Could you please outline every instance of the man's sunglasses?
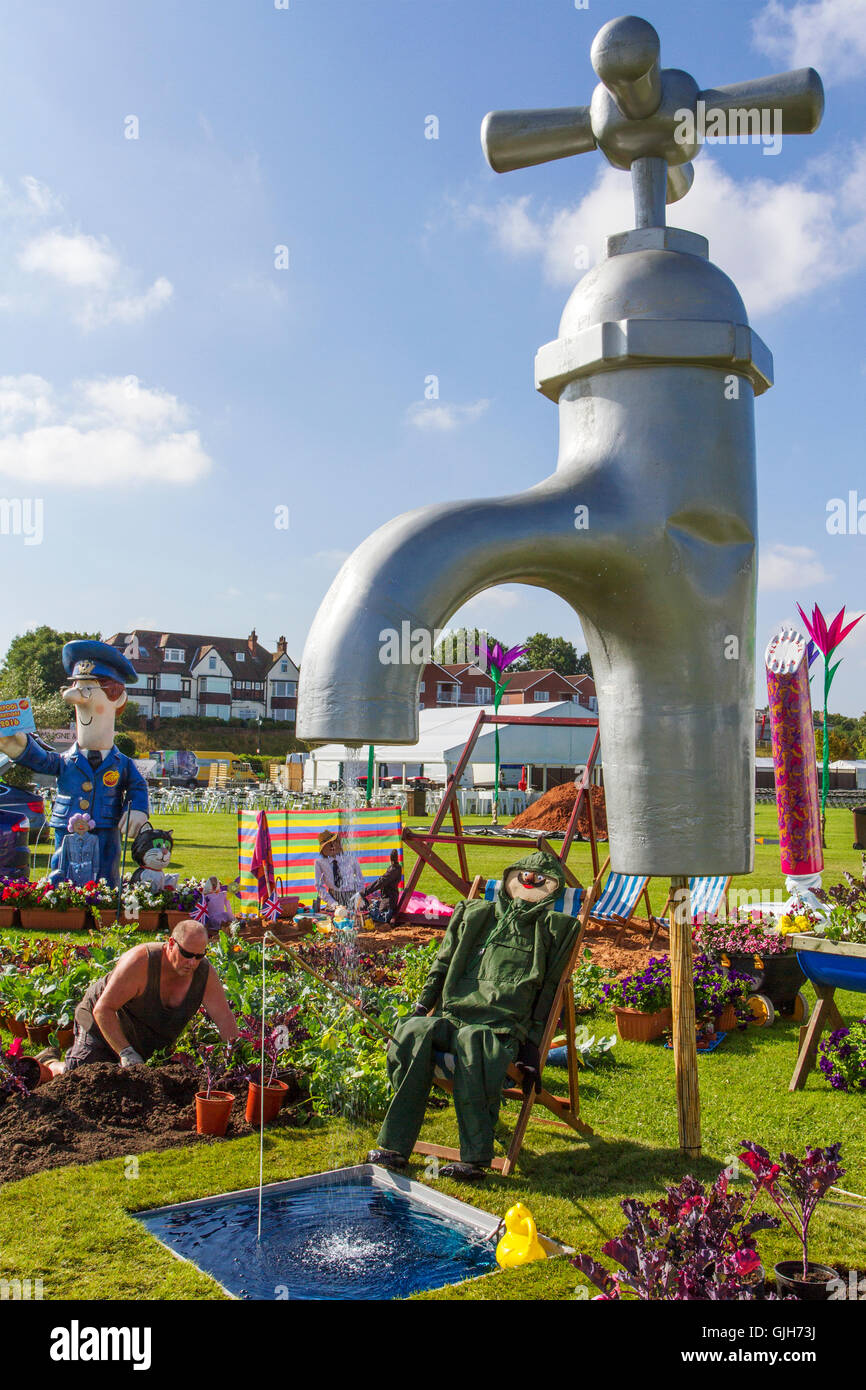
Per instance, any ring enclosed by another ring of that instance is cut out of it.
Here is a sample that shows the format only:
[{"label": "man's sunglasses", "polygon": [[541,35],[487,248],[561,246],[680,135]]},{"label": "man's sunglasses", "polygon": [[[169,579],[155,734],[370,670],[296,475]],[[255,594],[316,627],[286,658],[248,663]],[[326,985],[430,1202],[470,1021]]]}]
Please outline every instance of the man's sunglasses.
[{"label": "man's sunglasses", "polygon": [[172,939],[177,949],[183,957],[187,959],[201,961],[206,957],[206,951],[201,953],[196,953],[183,948],[175,938]]}]

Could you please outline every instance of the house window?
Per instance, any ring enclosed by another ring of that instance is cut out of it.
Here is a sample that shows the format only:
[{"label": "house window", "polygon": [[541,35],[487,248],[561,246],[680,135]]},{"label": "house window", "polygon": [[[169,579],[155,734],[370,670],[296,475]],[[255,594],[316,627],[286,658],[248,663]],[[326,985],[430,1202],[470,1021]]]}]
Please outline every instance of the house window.
[{"label": "house window", "polygon": [[159,703],[159,717],[175,717],[177,707],[173,704]]},{"label": "house window", "polygon": [[475,693],[475,701],[479,704],[484,704],[492,702],[493,694],[492,688],[488,686],[477,686]]},{"label": "house window", "polygon": [[236,661],[240,663],[244,662],[245,658],[245,652],[236,652],[235,655]]},{"label": "house window", "polygon": [[425,683],[423,680],[420,684],[420,693],[424,693],[425,689]]},{"label": "house window", "polygon": [[535,691],[533,695],[534,702],[549,702],[549,692],[545,691]]},{"label": "house window", "polygon": [[199,693],[207,693],[207,677],[202,677],[199,681]]},{"label": "house window", "polygon": [[288,663],[284,660],[280,665],[280,670],[282,674],[286,674],[288,671]]},{"label": "house window", "polygon": [[214,672],[217,668],[217,657],[214,655],[210,655],[208,659],[208,669]]},{"label": "house window", "polygon": [[181,692],[184,697],[189,697],[191,693],[191,684],[190,680],[186,679],[181,681]]},{"label": "house window", "polygon": [[280,681],[278,680],[273,682],[273,689],[272,693],[274,697],[294,697],[297,692],[297,683],[292,681]]},{"label": "house window", "polygon": [[459,686],[455,683],[437,682],[437,701],[441,703],[456,704],[459,697]]},{"label": "house window", "polygon": [[165,660],[168,662],[177,662],[182,663],[185,658],[185,650],[178,648],[165,648]]}]

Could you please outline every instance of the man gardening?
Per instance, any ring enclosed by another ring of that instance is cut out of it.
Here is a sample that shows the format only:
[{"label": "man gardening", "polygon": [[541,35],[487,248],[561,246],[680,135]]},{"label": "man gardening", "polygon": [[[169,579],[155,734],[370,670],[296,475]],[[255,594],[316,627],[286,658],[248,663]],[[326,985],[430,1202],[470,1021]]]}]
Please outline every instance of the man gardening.
[{"label": "man gardening", "polygon": [[541,1088],[539,1047],[550,1010],[579,929],[579,920],[554,909],[566,881],[560,860],[548,852],[535,852],[506,870],[495,900],[464,901],[457,906],[412,1014],[400,1023],[388,1052],[388,1072],[395,1093],[369,1161],[394,1169],[405,1168],[422,1126],[438,1053],[451,1054],[454,1100],[459,1136],[460,1161],[443,1165],[441,1175],[471,1180],[483,1176],[493,1157],[494,1132],[509,1064],[515,1063],[522,1073],[524,1093]]},{"label": "man gardening", "polygon": [[157,1051],[174,1049],[182,1031],[202,1005],[225,1042],[240,1035],[218,976],[206,959],[208,935],[204,924],[188,919],[178,924],[167,941],[138,944],[122,955],[109,973],[91,983],[75,1012],[74,1039],[63,1063],[58,1050],[50,1047],[38,1056],[57,1075],[92,1062],[114,1062],[126,1068],[146,1061]]}]

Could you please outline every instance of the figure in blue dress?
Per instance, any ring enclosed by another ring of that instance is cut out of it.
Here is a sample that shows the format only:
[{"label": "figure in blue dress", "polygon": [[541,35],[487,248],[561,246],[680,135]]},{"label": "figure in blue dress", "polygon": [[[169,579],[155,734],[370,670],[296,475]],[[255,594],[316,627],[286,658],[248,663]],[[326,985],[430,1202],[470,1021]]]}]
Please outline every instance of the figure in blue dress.
[{"label": "figure in blue dress", "polygon": [[95,821],[83,812],[75,812],[69,819],[66,833],[54,858],[57,862],[48,875],[51,882],[69,881],[79,888],[90,882],[98,880],[100,876],[99,841],[94,833]]}]

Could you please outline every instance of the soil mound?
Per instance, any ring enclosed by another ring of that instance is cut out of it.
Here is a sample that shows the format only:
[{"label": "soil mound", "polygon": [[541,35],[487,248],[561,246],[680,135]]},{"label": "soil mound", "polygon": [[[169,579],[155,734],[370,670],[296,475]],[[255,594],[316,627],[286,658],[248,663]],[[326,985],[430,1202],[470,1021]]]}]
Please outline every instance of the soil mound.
[{"label": "soil mound", "polygon": [[[568,782],[551,789],[510,822],[510,828],[535,830],[563,834],[567,828],[578,794],[574,782]],[[602,788],[593,786],[590,790],[597,839],[606,840],[608,834],[604,792]],[[580,835],[589,837],[589,813],[585,806],[578,817],[577,830]]]},{"label": "soil mound", "polygon": [[[200,1076],[181,1064],[123,1069],[113,1064],[93,1063],[53,1079],[26,1097],[15,1095],[0,1100],[0,1182],[13,1181],[46,1169],[187,1144],[221,1142],[195,1134],[194,1095],[202,1086]],[[244,1118],[247,1082],[222,1080],[217,1086],[237,1096],[226,1135],[227,1139],[254,1133]],[[290,1084],[287,1098],[275,1124],[291,1123],[294,1117],[290,1103],[300,1097],[300,1087],[294,1074],[281,1075]]]}]

